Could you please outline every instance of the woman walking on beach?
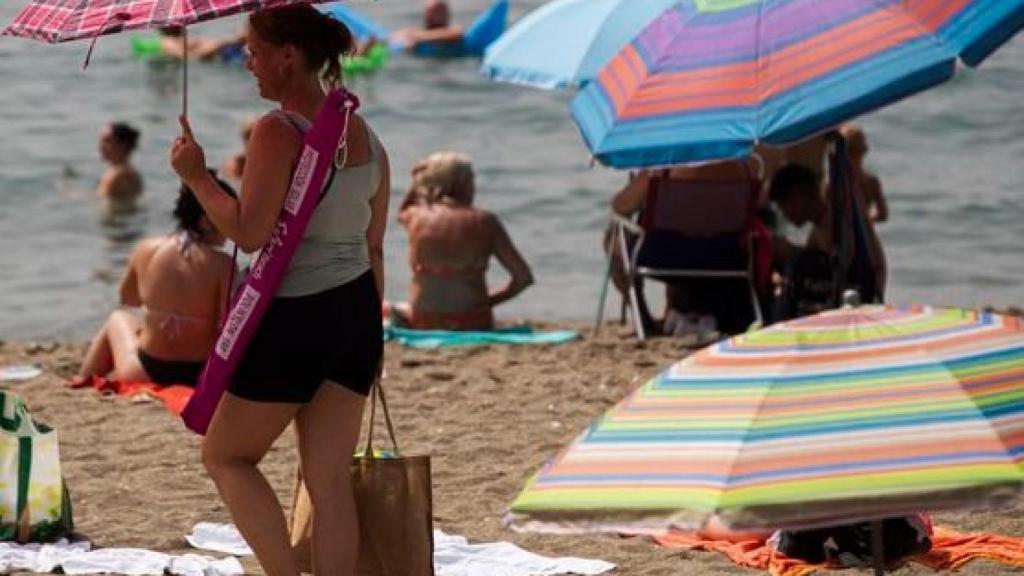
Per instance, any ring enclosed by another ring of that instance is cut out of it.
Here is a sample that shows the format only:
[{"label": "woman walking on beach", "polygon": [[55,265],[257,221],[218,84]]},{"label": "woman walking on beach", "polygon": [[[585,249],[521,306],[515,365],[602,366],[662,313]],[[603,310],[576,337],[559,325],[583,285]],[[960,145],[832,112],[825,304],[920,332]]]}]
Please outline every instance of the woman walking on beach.
[{"label": "woman walking on beach", "polygon": [[[388,159],[380,142],[364,120],[355,114],[350,121],[344,167],[337,170],[314,214],[280,286],[226,394],[220,402],[203,443],[203,460],[239,529],[256,554],[266,574],[273,576],[299,574],[289,543],[285,517],[272,488],[256,466],[292,420],[296,425],[301,468],[315,510],[312,541],[315,574],[353,575],[358,546],[357,519],[348,468],[358,435],[365,398],[378,371],[382,354],[380,295],[383,291],[382,250],[390,185]],[[193,188],[217,227],[245,251],[259,250],[269,239],[285,198],[300,151],[302,133],[310,127],[326,97],[322,83],[340,82],[340,56],[353,50],[353,37],[344,25],[304,4],[254,13],[250,19],[248,68],[257,79],[260,95],[281,107],[256,121],[248,148],[239,201],[225,199],[204,169],[204,154],[183,117],[183,133],[171,151],[171,162],[178,174]]]}]

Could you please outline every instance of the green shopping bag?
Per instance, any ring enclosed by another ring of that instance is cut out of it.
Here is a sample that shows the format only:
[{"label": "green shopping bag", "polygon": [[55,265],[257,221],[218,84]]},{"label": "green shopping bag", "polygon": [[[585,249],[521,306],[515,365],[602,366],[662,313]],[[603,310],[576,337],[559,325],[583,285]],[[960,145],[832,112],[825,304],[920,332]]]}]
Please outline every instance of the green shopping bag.
[{"label": "green shopping bag", "polygon": [[53,541],[72,532],[73,523],[70,499],[60,471],[59,448],[57,432],[49,427],[32,419],[22,398],[8,391],[0,390],[0,540],[15,540],[22,543]]}]

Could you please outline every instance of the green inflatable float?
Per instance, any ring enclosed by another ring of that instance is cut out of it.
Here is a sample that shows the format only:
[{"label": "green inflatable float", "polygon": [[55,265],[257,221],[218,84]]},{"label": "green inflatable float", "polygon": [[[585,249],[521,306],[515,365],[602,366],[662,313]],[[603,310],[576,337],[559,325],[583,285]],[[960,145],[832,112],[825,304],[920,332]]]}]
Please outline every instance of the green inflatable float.
[{"label": "green inflatable float", "polygon": [[[367,74],[382,70],[389,58],[390,50],[386,44],[381,43],[372,45],[364,55],[343,57],[342,64],[344,73],[352,75]],[[162,40],[159,36],[132,36],[131,41],[132,53],[139,58],[156,58],[163,57]],[[239,47],[231,47],[222,51],[220,58],[222,62],[233,64],[244,64],[245,60],[244,48]]]}]

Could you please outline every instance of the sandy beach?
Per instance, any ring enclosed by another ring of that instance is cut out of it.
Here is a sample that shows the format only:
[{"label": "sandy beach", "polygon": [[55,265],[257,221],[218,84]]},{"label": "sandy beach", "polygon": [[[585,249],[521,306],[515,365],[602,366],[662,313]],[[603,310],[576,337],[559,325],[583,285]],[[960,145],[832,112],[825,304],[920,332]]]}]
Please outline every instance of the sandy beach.
[{"label": "sandy beach", "polygon": [[[432,453],[435,526],[451,534],[462,534],[474,542],[508,540],[536,553],[605,559],[620,566],[616,574],[641,575],[758,573],[737,567],[718,554],[662,549],[643,539],[608,536],[555,536],[511,533],[501,527],[502,513],[526,480],[551,454],[625,394],[689,351],[685,342],[665,338],[639,343],[623,327],[611,326],[595,339],[589,337],[568,345],[532,347],[494,346],[437,351],[411,350],[392,343],[386,347],[386,387],[404,451],[414,453]],[[101,396],[93,392],[67,389],[63,381],[77,369],[85,343],[9,342],[0,345],[0,365],[37,363],[45,370],[44,375],[24,383],[4,383],[6,388],[24,395],[35,417],[56,427],[60,433],[63,468],[73,500],[77,530],[99,547],[141,547],[164,552],[188,552],[183,536],[196,522],[230,520],[199,460],[198,439],[159,403]],[[937,523],[963,531],[982,530],[1024,537],[1024,513],[1020,509],[938,515]],[[262,464],[283,502],[290,503],[296,464],[291,434],[286,434]],[[963,574],[1003,574],[1024,572],[990,562],[974,562]],[[913,564],[896,574],[927,574],[930,570]],[[244,560],[248,572],[262,574],[252,558]]]}]

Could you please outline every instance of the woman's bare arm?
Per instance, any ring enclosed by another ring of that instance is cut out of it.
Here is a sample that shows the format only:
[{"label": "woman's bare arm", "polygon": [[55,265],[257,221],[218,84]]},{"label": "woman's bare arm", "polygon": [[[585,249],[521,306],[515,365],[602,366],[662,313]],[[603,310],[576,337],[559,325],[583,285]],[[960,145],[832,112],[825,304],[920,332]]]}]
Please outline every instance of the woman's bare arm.
[{"label": "woman's bare arm", "polygon": [[873,217],[873,221],[879,223],[883,223],[887,221],[889,216],[889,211],[886,199],[882,189],[882,185],[878,177],[873,175],[867,174],[865,178],[866,184],[866,194],[869,207],[874,206],[873,214],[869,214],[869,217]]},{"label": "woman's bare arm", "polygon": [[390,181],[390,167],[387,153],[382,151],[380,162],[381,178],[379,186],[371,201],[371,220],[366,234],[370,261],[378,293],[383,299],[385,286],[385,279],[383,246],[387,223],[388,208],[391,190]]},{"label": "woman's bare arm", "polygon": [[612,204],[612,210],[617,214],[624,216],[629,216],[639,211],[643,206],[646,200],[646,195],[649,184],[649,177],[646,172],[642,172],[629,180],[630,181],[613,197]]},{"label": "woman's bare arm", "polygon": [[160,239],[150,238],[140,242],[132,252],[119,288],[119,298],[121,305],[135,307],[142,306],[141,293],[139,283],[139,270],[144,269],[149,262]]},{"label": "woman's bare arm", "polygon": [[493,230],[494,246],[494,255],[510,275],[510,280],[503,288],[489,295],[489,306],[494,307],[515,297],[533,283],[533,277],[529,266],[513,243],[506,230],[496,216],[488,214],[489,222]]},{"label": "woman's bare arm", "polygon": [[301,142],[298,130],[271,116],[264,116],[255,124],[247,150],[247,159],[242,178],[242,192],[237,200],[225,194],[204,167],[198,170],[195,166],[206,167],[202,150],[196,143],[186,119],[181,119],[185,142],[172,153],[172,164],[196,195],[208,216],[220,231],[246,252],[252,252],[261,248],[270,238],[288,190],[292,169],[298,159]]}]

